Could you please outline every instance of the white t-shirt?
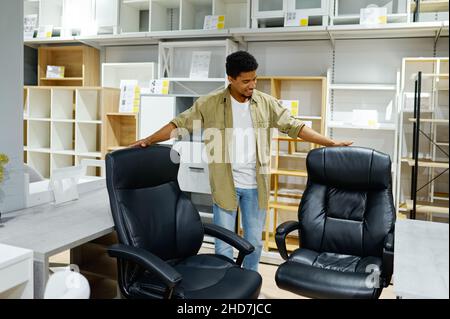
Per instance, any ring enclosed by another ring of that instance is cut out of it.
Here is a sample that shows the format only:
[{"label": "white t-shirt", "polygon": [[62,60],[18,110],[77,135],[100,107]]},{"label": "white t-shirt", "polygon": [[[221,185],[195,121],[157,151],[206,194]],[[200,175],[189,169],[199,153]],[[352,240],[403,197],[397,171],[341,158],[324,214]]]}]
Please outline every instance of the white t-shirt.
[{"label": "white t-shirt", "polygon": [[253,189],[257,187],[256,178],[256,145],[255,134],[252,121],[249,101],[241,103],[231,97],[231,101],[233,118],[233,130],[232,147],[230,154],[232,168],[235,187],[247,189]]}]

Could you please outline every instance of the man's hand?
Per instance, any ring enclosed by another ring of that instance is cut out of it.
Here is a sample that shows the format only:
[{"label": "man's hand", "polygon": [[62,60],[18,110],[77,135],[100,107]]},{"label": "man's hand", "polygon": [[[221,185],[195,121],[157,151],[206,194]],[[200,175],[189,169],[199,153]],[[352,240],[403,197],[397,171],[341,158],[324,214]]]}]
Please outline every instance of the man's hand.
[{"label": "man's hand", "polygon": [[353,142],[351,141],[333,141],[333,145],[330,146],[349,146],[353,144]]},{"label": "man's hand", "polygon": [[152,144],[151,143],[151,142],[148,137],[134,142],[127,147],[131,148],[144,148]]}]

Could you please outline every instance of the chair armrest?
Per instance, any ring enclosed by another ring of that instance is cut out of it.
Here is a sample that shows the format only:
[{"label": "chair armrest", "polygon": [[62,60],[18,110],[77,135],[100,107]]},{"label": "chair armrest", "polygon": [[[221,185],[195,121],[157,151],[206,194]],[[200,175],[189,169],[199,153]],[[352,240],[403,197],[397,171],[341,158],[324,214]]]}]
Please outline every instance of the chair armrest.
[{"label": "chair armrest", "polygon": [[158,257],[150,252],[141,248],[120,244],[115,244],[107,248],[109,256],[122,259],[133,262],[139,265],[145,269],[154,273],[166,284],[169,289],[173,289],[182,279],[182,275],[175,270],[175,269]]},{"label": "chair armrest", "polygon": [[392,231],[388,233],[386,237],[384,242],[383,253],[382,259],[383,261],[382,273],[383,283],[382,283],[384,287],[387,287],[390,283],[393,272],[394,254],[394,232],[392,229]]},{"label": "chair armrest", "polygon": [[276,232],[275,238],[277,247],[280,254],[283,259],[286,260],[288,259],[287,249],[286,248],[286,236],[291,232],[295,230],[299,230],[300,229],[300,225],[298,221],[288,221],[281,224],[277,227]]},{"label": "chair armrest", "polygon": [[205,222],[204,227],[205,234],[212,236],[225,242],[238,249],[239,253],[236,263],[240,266],[242,263],[244,257],[249,254],[253,252],[255,248],[252,244],[245,239],[239,236],[235,233],[229,230],[214,224],[206,223]]}]

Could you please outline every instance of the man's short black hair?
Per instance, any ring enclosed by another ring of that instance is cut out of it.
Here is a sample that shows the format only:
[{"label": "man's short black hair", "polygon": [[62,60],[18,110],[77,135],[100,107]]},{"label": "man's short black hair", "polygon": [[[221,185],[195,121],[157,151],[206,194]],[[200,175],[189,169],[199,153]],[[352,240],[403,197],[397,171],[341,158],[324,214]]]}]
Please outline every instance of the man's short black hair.
[{"label": "man's short black hair", "polygon": [[227,56],[226,61],[226,71],[227,75],[233,77],[231,78],[236,78],[242,72],[247,72],[254,71],[258,68],[258,64],[255,58],[249,53],[245,51],[237,51]]}]

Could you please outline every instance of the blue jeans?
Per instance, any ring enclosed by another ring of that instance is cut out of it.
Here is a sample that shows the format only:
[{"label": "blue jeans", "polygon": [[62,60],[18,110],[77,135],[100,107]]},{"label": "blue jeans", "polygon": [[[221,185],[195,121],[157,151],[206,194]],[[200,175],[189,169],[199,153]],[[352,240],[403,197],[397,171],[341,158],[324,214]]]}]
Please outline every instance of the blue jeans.
[{"label": "blue jeans", "polygon": [[[260,210],[258,206],[258,194],[257,189],[246,189],[236,188],[236,194],[241,213],[240,215],[245,239],[249,241],[255,248],[253,252],[245,257],[243,263],[244,268],[257,271],[262,249],[262,233],[265,221],[266,214],[266,210]],[[237,211],[227,211],[214,204],[213,208],[214,220],[214,224],[235,232],[236,216]],[[220,254],[233,259],[233,248],[221,240],[215,239],[215,250],[216,254]]]}]

